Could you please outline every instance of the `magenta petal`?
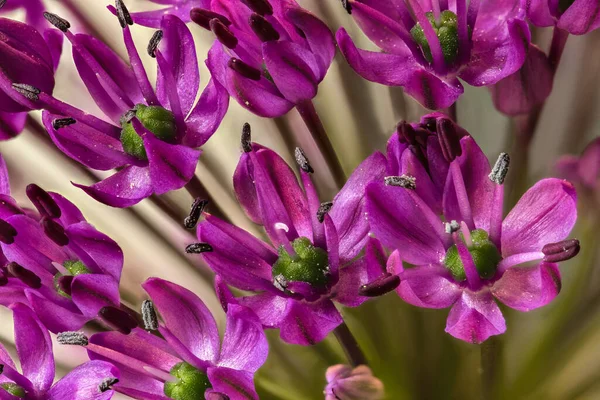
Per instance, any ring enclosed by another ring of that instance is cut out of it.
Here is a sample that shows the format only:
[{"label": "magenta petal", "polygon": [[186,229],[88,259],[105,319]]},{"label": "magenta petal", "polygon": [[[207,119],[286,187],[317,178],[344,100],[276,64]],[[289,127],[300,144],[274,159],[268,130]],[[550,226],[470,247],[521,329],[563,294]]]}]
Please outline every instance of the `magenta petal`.
[{"label": "magenta petal", "polygon": [[400,161],[400,172],[394,175],[403,175],[403,174],[414,177],[417,183],[415,191],[432,210],[438,214],[441,214],[442,206],[442,196],[435,186],[428,172],[415,154],[411,150],[403,151]]},{"label": "magenta petal", "polygon": [[14,303],[20,302],[27,304],[28,300],[25,295],[25,291],[28,287],[19,280],[15,278],[8,278],[8,284],[4,286],[0,286],[0,304],[7,307]]},{"label": "magenta petal", "polygon": [[26,290],[26,294],[29,304],[47,329],[54,333],[77,330],[83,326],[89,319],[89,318],[62,307],[57,304],[42,297],[30,290]]},{"label": "magenta petal", "polygon": [[525,193],[504,220],[502,226],[502,254],[505,258],[510,255],[534,251],[540,251],[545,244],[558,242],[567,238],[576,221],[577,215],[575,189],[569,182],[553,178],[541,180]]},{"label": "magenta petal", "polygon": [[278,327],[281,322],[287,315],[289,311],[288,306],[288,301],[293,301],[284,297],[278,296],[271,293],[263,293],[255,295],[242,297],[237,299],[239,303],[252,309],[257,315],[265,327],[272,328]]},{"label": "magenta petal", "polygon": [[73,301],[83,314],[91,319],[96,317],[101,308],[107,306],[113,306],[118,307],[120,303],[119,287],[119,283],[109,276],[96,274],[82,274],[75,277],[71,285],[72,295]]},{"label": "magenta petal", "polygon": [[385,157],[379,152],[375,152],[360,164],[348,179],[344,186],[333,200],[334,204],[329,214],[335,225],[339,236],[339,251],[343,260],[353,259],[363,248],[367,240],[370,227],[369,222],[365,217],[366,207],[366,188],[369,183],[383,180],[385,174],[386,162]]},{"label": "magenta petal", "polygon": [[21,303],[17,303],[9,307],[13,310],[15,342],[23,374],[32,384],[37,391],[44,392],[50,388],[54,379],[55,369],[51,338],[47,330],[29,307]]},{"label": "magenta petal", "polygon": [[217,364],[222,367],[226,367],[238,370],[254,372],[260,368],[266,360],[268,352],[268,343],[261,323],[258,317],[248,308],[234,304],[229,304],[227,311],[227,323],[220,356]]},{"label": "magenta petal", "polygon": [[207,374],[212,386],[213,390],[227,395],[230,400],[258,400],[259,398],[254,388],[253,377],[252,373],[244,371],[238,371],[233,369],[220,367],[208,368]]},{"label": "magenta petal", "polygon": [[110,400],[114,394],[113,390],[102,392],[97,388],[104,380],[112,378],[120,379],[120,374],[117,368],[111,364],[103,361],[90,361],[75,368],[55,384],[48,393],[48,400]]},{"label": "magenta petal", "polygon": [[562,14],[558,21],[557,27],[575,35],[582,35],[600,27],[600,7],[598,4],[597,0],[575,0],[571,6]]},{"label": "magenta petal", "polygon": [[142,286],[151,298],[169,330],[175,336],[198,358],[205,361],[216,361],[218,357],[220,340],[215,320],[206,306],[194,293],[180,286],[158,278],[149,278]]},{"label": "magenta petal", "polygon": [[[160,28],[163,17],[168,14],[178,17],[184,22],[190,22],[190,11],[192,7],[198,7],[206,9],[210,9],[210,5],[208,0],[203,0],[199,1],[195,0],[190,0],[188,1],[180,2],[172,6],[156,10],[150,11],[131,13],[132,18],[135,23],[143,26],[155,28]],[[165,2],[152,1],[159,4],[169,4]]]},{"label": "magenta petal", "polygon": [[304,345],[313,345],[321,341],[332,331],[344,321],[331,301],[327,299],[312,303],[306,303],[290,299],[289,298],[287,306],[287,314],[283,320],[279,324],[281,338],[285,343]]},{"label": "magenta petal", "polygon": [[580,179],[579,171],[580,159],[578,156],[570,155],[560,156],[554,167],[557,173],[557,176],[577,184]]},{"label": "magenta petal", "polygon": [[102,181],[91,186],[86,186],[73,183],[75,186],[80,188],[93,198],[102,203],[110,206],[124,208],[135,204],[152,194],[153,190],[148,168],[129,166]]},{"label": "magenta petal", "polygon": [[535,107],[541,104],[549,95],[552,89],[553,79],[553,73],[546,56],[537,46],[530,44],[527,57],[521,69],[490,87],[492,94],[492,98],[497,109],[503,113],[511,116],[529,112]]},{"label": "magenta petal", "polygon": [[52,198],[57,204],[61,210],[61,215],[59,219],[58,219],[64,227],[81,222],[85,222],[86,220],[80,210],[71,202],[58,193],[52,192],[48,192]]},{"label": "magenta petal", "polygon": [[48,48],[51,54],[53,62],[54,71],[57,70],[60,59],[62,52],[64,40],[64,36],[62,32],[56,29],[47,29],[43,34],[44,38],[48,45]]},{"label": "magenta petal", "polygon": [[527,17],[532,24],[536,26],[541,27],[553,26],[555,23],[555,19],[551,13],[549,5],[550,1],[548,0],[530,0],[526,2],[526,7]]},{"label": "magenta petal", "polygon": [[27,113],[24,112],[20,113],[11,113],[0,111],[0,140],[7,140],[13,138],[23,131],[26,121]]},{"label": "magenta petal", "polygon": [[10,187],[10,183],[7,166],[5,161],[1,154],[0,155],[0,194],[3,195],[10,196],[11,192]]},{"label": "magenta petal", "polygon": [[470,343],[477,344],[481,343],[489,338],[490,336],[502,334],[506,331],[506,326],[504,318],[498,306],[495,302],[491,294],[487,291],[483,291],[476,293],[465,290],[460,298],[452,308],[448,316],[447,323],[445,331],[457,338]]},{"label": "magenta petal", "polygon": [[332,290],[333,295],[332,299],[336,302],[349,307],[357,307],[367,300],[369,298],[359,295],[359,290],[362,285],[369,283],[370,279],[369,278],[367,266],[367,261],[364,256],[353,261],[348,265],[342,268],[339,272],[339,280]]},{"label": "magenta petal", "polygon": [[[401,281],[400,285],[396,290],[400,297],[405,301],[416,306],[420,307],[440,309],[449,307],[454,304],[461,294],[461,290],[459,286],[452,278],[448,270],[441,266],[434,265],[430,266],[424,266],[407,269],[399,273]],[[402,270],[401,264],[401,260],[391,257],[390,258],[391,265],[389,267],[396,271]]]},{"label": "magenta petal", "polygon": [[229,95],[224,87],[217,81],[212,77],[202,93],[198,101],[185,121],[187,128],[186,134],[183,140],[183,144],[189,147],[196,148],[202,146],[216,131],[224,117],[229,107]]},{"label": "magenta petal", "polygon": [[406,93],[410,95],[422,105],[427,108],[433,110],[445,108],[450,106],[455,103],[458,98],[462,95],[464,88],[458,79],[449,77],[445,79],[441,79],[435,75],[423,69],[414,69],[404,85],[402,85]]},{"label": "magenta petal", "polygon": [[491,289],[492,294],[500,301],[510,307],[522,311],[529,311],[543,306],[549,303],[557,296],[561,289],[561,279],[557,264],[543,262],[534,267],[514,267],[510,268],[503,274],[502,278],[493,285]]}]

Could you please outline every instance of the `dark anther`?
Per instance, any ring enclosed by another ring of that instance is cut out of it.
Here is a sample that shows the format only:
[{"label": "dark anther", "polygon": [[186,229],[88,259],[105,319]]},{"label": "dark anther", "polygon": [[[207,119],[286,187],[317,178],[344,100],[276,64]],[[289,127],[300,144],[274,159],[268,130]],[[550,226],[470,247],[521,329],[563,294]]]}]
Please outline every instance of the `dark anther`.
[{"label": "dark anther", "polygon": [[235,49],[238,43],[238,40],[232,32],[228,29],[226,25],[222,23],[219,19],[216,18],[210,21],[210,26],[211,30],[215,35],[216,37],[222,44],[230,49]]},{"label": "dark anther", "polygon": [[342,5],[345,10],[346,10],[348,14],[351,14],[352,12],[352,6],[349,1],[350,0],[341,0]]},{"label": "dark anther", "polygon": [[259,81],[261,78],[261,72],[257,69],[245,63],[241,60],[237,58],[232,57],[228,63],[228,67],[232,69],[244,77],[252,80]]},{"label": "dark anther", "polygon": [[103,393],[107,391],[112,389],[112,386],[118,383],[119,379],[112,377],[111,378],[107,378],[102,381],[98,387],[99,391]]},{"label": "dark anther", "polygon": [[381,296],[394,290],[398,287],[400,283],[400,279],[398,275],[393,275],[389,273],[386,273],[374,281],[367,284],[361,286],[358,293],[362,296],[371,297],[376,297]]},{"label": "dark anther", "polygon": [[280,35],[270,22],[260,15],[256,13],[252,13],[249,19],[249,23],[253,31],[256,35],[262,42],[275,41],[279,40]]},{"label": "dark anther", "polygon": [[333,202],[325,202],[321,204],[320,205],[317,212],[317,218],[320,223],[323,223],[326,214],[330,211],[333,206]]},{"label": "dark anther", "polygon": [[200,242],[198,243],[194,243],[187,246],[186,247],[185,252],[189,254],[200,254],[206,252],[210,252],[214,251],[211,245],[207,243]]},{"label": "dark anther", "polygon": [[11,262],[5,267],[10,275],[22,281],[26,285],[34,289],[38,289],[42,286],[40,278],[33,272],[26,269],[20,265],[15,262]]},{"label": "dark anther", "polygon": [[191,20],[200,26],[208,30],[211,30],[210,25],[210,21],[213,19],[217,19],[225,25],[230,27],[231,21],[224,16],[218,13],[209,10],[198,8],[193,8],[190,12],[190,16]]},{"label": "dark anther", "polygon": [[437,121],[437,130],[438,138],[444,157],[448,162],[452,162],[454,159],[462,154],[460,143],[460,135],[457,131],[457,127],[453,121],[447,118],[439,118]]},{"label": "dark anther", "polygon": [[302,170],[308,173],[314,173],[314,170],[310,164],[310,163],[306,155],[302,149],[298,147],[296,147],[295,152],[295,158],[296,162],[300,167]]},{"label": "dark anther", "polygon": [[117,16],[119,20],[119,22],[122,28],[124,28],[128,25],[133,25],[133,21],[129,12],[122,0],[115,0],[115,5],[117,12]]},{"label": "dark anther", "polygon": [[47,12],[44,12],[43,15],[46,20],[51,24],[61,31],[66,33],[69,30],[71,26],[69,22],[55,14]]},{"label": "dark anther", "polygon": [[77,121],[73,118],[61,118],[59,119],[55,119],[52,121],[52,125],[54,130],[58,130],[64,127],[72,125],[76,123]]},{"label": "dark anther", "polygon": [[86,335],[82,332],[71,331],[62,332],[57,334],[57,340],[59,344],[64,345],[69,345],[88,346],[88,339]]},{"label": "dark anther", "polygon": [[55,221],[51,219],[43,217],[40,222],[47,237],[51,239],[55,243],[60,246],[65,246],[69,244],[69,239],[66,234],[63,227]]},{"label": "dark anther", "polygon": [[39,89],[33,86],[27,84],[17,83],[13,83],[12,86],[14,90],[15,90],[25,97],[30,100],[35,101],[39,100],[39,95],[41,92]]},{"label": "dark anther", "polygon": [[[0,9],[2,9],[6,3],[8,1],[6,0],[0,0]],[[0,372],[1,374],[1,369]]]},{"label": "dark anther", "polygon": [[279,290],[283,292],[287,292],[287,287],[289,283],[287,279],[281,274],[277,275],[273,278],[273,285]]},{"label": "dark anther", "polygon": [[488,177],[491,181],[499,185],[503,184],[509,169],[510,159],[509,155],[506,153],[501,153],[498,158],[491,172]]},{"label": "dark anther", "polygon": [[436,133],[437,125],[437,116],[433,115],[434,116],[429,116],[423,117],[423,118],[420,125],[425,129],[433,133]]},{"label": "dark anther", "polygon": [[148,300],[144,300],[141,307],[141,311],[143,319],[145,329],[150,331],[154,331],[158,329],[158,319],[152,301]]},{"label": "dark anther", "polygon": [[10,244],[14,243],[14,238],[17,234],[17,232],[15,228],[9,223],[1,219],[0,220],[0,242],[1,242],[5,244]]},{"label": "dark anther", "polygon": [[128,335],[137,325],[137,321],[127,312],[115,307],[109,306],[105,306],[99,311],[98,316],[106,323],[114,329],[126,335]]},{"label": "dark anther", "polygon": [[[4,373],[3,372],[4,366],[3,364],[0,364],[0,374]],[[0,1],[0,10],[5,3],[5,0],[4,2]]]},{"label": "dark anther", "polygon": [[196,226],[201,215],[208,203],[208,200],[203,199],[199,198],[196,198],[193,203],[189,214],[184,220],[184,227],[187,229],[192,229]]},{"label": "dark anther", "polygon": [[53,218],[59,218],[61,215],[61,210],[58,205],[50,195],[50,194],[35,184],[29,184],[26,189],[26,193],[28,197],[33,204],[41,215],[42,217]]},{"label": "dark anther", "polygon": [[251,127],[249,123],[244,123],[242,131],[241,140],[241,142],[242,148],[245,153],[248,153],[252,151],[251,132]]},{"label": "dark anther", "polygon": [[75,276],[69,275],[66,275],[59,277],[57,281],[58,287],[60,290],[70,296],[72,291],[71,287],[74,277]]},{"label": "dark anther", "polygon": [[258,14],[263,16],[266,15],[273,15],[273,8],[270,3],[266,0],[242,0],[251,10]]},{"label": "dark anther", "polygon": [[385,184],[389,186],[395,186],[400,187],[411,190],[416,190],[416,178],[411,176],[405,175],[400,176],[388,176],[384,178]]},{"label": "dark anther", "polygon": [[148,54],[153,58],[155,59],[156,55],[155,53],[164,35],[162,30],[157,30],[153,35],[148,44],[147,49]]},{"label": "dark anther", "polygon": [[5,273],[4,270],[0,269],[0,287],[5,285],[8,284],[8,278]]},{"label": "dark anther", "polygon": [[554,263],[565,261],[570,259],[574,257],[579,253],[580,249],[580,244],[579,240],[575,239],[569,239],[571,240],[566,240],[556,243],[551,243],[544,246],[542,250],[545,256],[543,259],[545,262]]},{"label": "dark anther", "polygon": [[460,228],[460,224],[455,220],[450,221],[452,222],[446,222],[445,225],[445,231],[447,234],[451,234],[457,232]]},{"label": "dark anther", "polygon": [[130,122],[136,115],[136,111],[135,109],[131,109],[126,112],[121,116],[120,121],[121,126],[122,126]]}]

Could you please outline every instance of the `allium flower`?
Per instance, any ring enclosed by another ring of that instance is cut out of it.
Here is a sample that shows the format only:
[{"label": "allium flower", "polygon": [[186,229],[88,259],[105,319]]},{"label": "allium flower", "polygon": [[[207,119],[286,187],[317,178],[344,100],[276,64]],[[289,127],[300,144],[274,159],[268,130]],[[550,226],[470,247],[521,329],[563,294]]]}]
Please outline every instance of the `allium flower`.
[{"label": "allium flower", "polygon": [[[528,311],[547,304],[560,292],[560,275],[557,263],[575,256],[579,250],[579,241],[566,239],[576,220],[576,193],[571,183],[557,179],[544,179],[527,191],[509,214],[502,221],[503,183],[508,167],[508,155],[502,154],[492,171],[487,159],[471,136],[460,139],[450,129],[438,137],[449,167],[443,193],[443,221],[439,216],[415,190],[413,186],[428,182],[428,177],[418,168],[401,172],[415,174],[386,178],[387,186],[380,182],[370,184],[367,190],[367,210],[373,232],[382,243],[395,250],[388,261],[389,272],[400,275],[401,283],[397,291],[404,300],[419,307],[434,308],[452,307],[447,322],[446,331],[457,338],[474,343],[481,343],[491,336],[503,333],[506,328],[503,316],[494,298],[514,309]],[[411,186],[403,184],[407,179],[415,184]]]},{"label": "allium flower", "polygon": [[384,395],[384,387],[382,382],[373,375],[369,367],[362,365],[355,368],[345,365],[335,365],[327,369],[326,373],[327,385],[324,392],[325,396],[325,400],[381,400]]},{"label": "allium flower", "polygon": [[400,86],[410,95],[427,108],[436,109],[450,107],[464,91],[457,77],[474,86],[487,86],[493,84],[517,71],[524,63],[530,39],[530,35],[519,0],[483,1],[470,1],[468,8],[466,0],[451,2],[444,0],[423,1],[419,0],[399,0],[381,1],[347,0],[347,8],[363,31],[383,52],[379,53],[357,49],[347,32],[342,28],[336,34],[340,49],[353,69],[365,79],[390,86]]},{"label": "allium flower", "polygon": [[111,386],[118,381],[119,373],[115,367],[105,361],[91,361],[77,367],[53,384],[55,376],[55,366],[52,349],[52,342],[47,330],[28,307],[20,303],[16,303],[11,306],[14,318],[15,345],[20,362],[22,373],[18,372],[17,368],[6,349],[0,344],[0,398],[4,399],[47,400],[109,400],[114,393]]},{"label": "allium flower", "polygon": [[359,295],[359,287],[382,274],[368,272],[364,258],[356,258],[363,249],[368,239],[369,226],[364,214],[364,188],[371,181],[383,179],[386,158],[380,153],[373,154],[359,166],[332,203],[320,203],[310,176],[312,168],[301,150],[297,148],[296,157],[301,169],[300,173],[304,190],[300,187],[293,172],[283,159],[272,150],[249,141],[249,125],[245,125],[244,150],[234,175],[234,188],[239,202],[251,220],[264,227],[270,243],[266,243],[243,230],[210,215],[198,226],[198,238],[202,242],[188,247],[188,252],[201,252],[205,261],[225,283],[244,290],[262,293],[235,299],[241,304],[249,307],[255,311],[266,328],[280,328],[280,336],[285,342],[306,345],[318,342],[343,322],[332,301],[349,306],[358,306],[367,298]]},{"label": "allium flower", "polygon": [[129,27],[133,22],[121,0],[117,0],[118,14],[131,64],[127,65],[103,43],[86,34],[71,34],[68,22],[57,16],[46,13],[47,19],[64,32],[73,47],[73,56],[79,73],[95,102],[111,122],[107,122],[52,97],[43,90],[33,87],[16,87],[25,97],[46,110],[43,115],[44,124],[56,146],[70,157],[90,168],[100,170],[120,169],[117,173],[92,186],[76,185],[98,201],[116,207],[129,207],[154,193],[160,194],[183,187],[193,176],[201,151],[196,149],[205,143],[217,129],[228,107],[228,94],[219,83],[212,79],[202,94],[197,104],[193,106],[199,86],[199,73],[193,38],[185,24],[175,16],[164,16],[161,23],[162,30],[155,33],[148,47],[148,52],[158,60],[158,73],[156,92],[151,86],[132,39]]},{"label": "allium flower", "polygon": [[567,155],[560,158],[556,165],[556,169],[561,176],[577,185],[588,196],[590,196],[600,203],[600,138],[597,138],[589,143],[580,156]]},{"label": "allium flower", "polygon": [[123,265],[123,253],[118,244],[88,223],[77,207],[59,194],[45,191],[35,184],[27,186],[27,195],[39,212],[21,208],[11,196],[5,166],[2,160],[0,175],[0,244],[2,251],[2,271],[0,282],[0,304],[7,306],[16,302],[26,303],[32,308],[47,328],[53,332],[77,329],[86,322],[97,317],[99,311],[111,313],[104,319],[110,322],[113,308],[120,306],[119,282]]},{"label": "allium flower", "polygon": [[[117,332],[107,332],[95,334],[88,340],[83,334],[76,332],[61,333],[58,338],[60,343],[85,345],[91,359],[110,361],[120,369],[121,377],[114,390],[137,399],[162,399],[166,397],[177,400],[200,399],[216,399],[247,400],[258,399],[253,382],[253,375],[267,358],[268,344],[260,323],[255,314],[245,307],[233,304],[228,307],[225,334],[221,345],[216,323],[206,306],[197,296],[185,288],[157,278],[151,278],[142,285],[161,315],[164,323],[159,323],[151,303],[145,302],[143,309],[147,329],[158,329],[164,339],[138,328],[129,335],[123,335]],[[229,397],[217,397],[218,393]]]},{"label": "allium flower", "polygon": [[582,35],[587,33],[600,27],[600,8],[597,1],[593,0],[526,0],[527,16],[531,23],[536,26],[543,27],[554,26],[575,35]]}]

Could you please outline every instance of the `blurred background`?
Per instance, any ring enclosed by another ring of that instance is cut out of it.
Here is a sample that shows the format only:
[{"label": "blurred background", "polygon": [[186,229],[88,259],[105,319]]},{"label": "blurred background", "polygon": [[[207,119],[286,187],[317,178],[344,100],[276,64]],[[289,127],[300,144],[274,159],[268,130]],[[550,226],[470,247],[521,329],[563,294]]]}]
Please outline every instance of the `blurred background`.
[{"label": "blurred background", "polygon": [[[213,293],[211,274],[198,258],[186,256],[183,250],[195,237],[181,225],[193,198],[184,190],[149,199],[127,210],[111,208],[94,201],[69,182],[92,184],[105,176],[74,163],[54,147],[40,125],[40,113],[33,112],[24,133],[15,139],[0,143],[0,150],[8,165],[14,197],[26,204],[24,188],[29,182],[60,193],[78,205],[88,220],[119,243],[126,257],[121,285],[124,302],[136,309],[146,297],[139,284],[152,275],[169,279],[198,293],[222,324],[225,317]],[[508,333],[495,341],[499,354],[493,397],[504,399],[599,399],[600,393],[600,277],[598,271],[597,205],[581,202],[579,222],[572,236],[582,240],[582,252],[575,259],[561,264],[563,291],[550,306],[526,314],[503,308],[507,321]],[[393,293],[342,313],[368,356],[375,374],[384,381],[388,399],[431,399],[478,398],[480,391],[479,346],[462,343],[444,333],[447,310],[427,310],[407,306]],[[553,165],[561,154],[580,153],[589,141],[600,134],[600,30],[586,36],[569,38],[551,95],[541,117],[527,171],[510,170],[508,180],[525,173],[530,184],[542,177],[553,175]],[[367,82],[354,73],[338,54],[314,101],[347,175],[372,151],[385,149],[385,143],[401,119],[414,121],[427,112],[398,89]],[[295,110],[282,118],[271,120],[255,117],[233,101],[221,127],[205,147],[196,174],[233,222],[251,231],[258,230],[244,216],[233,195],[231,177],[240,155],[239,138],[242,124],[249,121],[253,129],[253,140],[276,150],[293,165],[293,158],[282,137],[306,129]],[[271,344],[270,358],[257,377],[257,386],[262,399],[322,399],[326,366],[344,362],[342,352],[332,337],[313,348],[285,345],[277,339],[277,332],[270,332]],[[488,89],[468,87],[458,103],[458,122],[473,135],[490,159],[495,159],[499,152],[513,148],[513,123],[494,109]],[[126,56],[117,19],[106,8],[107,0],[46,0],[47,9],[69,19],[77,32],[87,25],[122,56]],[[66,40],[54,95],[89,112],[101,114],[85,90],[72,62],[70,46]],[[343,25],[362,48],[374,48],[336,0],[297,0],[327,22],[334,32]],[[55,345],[55,354],[62,373],[86,359],[82,349]],[[213,40],[213,34],[190,24],[195,37],[199,58],[202,62]],[[0,309],[0,340],[7,345],[13,341],[11,311]],[[135,25],[133,31],[135,42],[144,49],[154,30]],[[333,182],[323,173],[318,186],[323,201],[334,197]],[[124,0],[132,12],[159,7],[146,0]],[[548,48],[551,30],[536,30],[533,37],[543,50]],[[155,61],[140,51],[152,82],[156,72]],[[202,88],[209,80],[208,71],[201,61]],[[8,16],[22,20],[18,11]]]}]

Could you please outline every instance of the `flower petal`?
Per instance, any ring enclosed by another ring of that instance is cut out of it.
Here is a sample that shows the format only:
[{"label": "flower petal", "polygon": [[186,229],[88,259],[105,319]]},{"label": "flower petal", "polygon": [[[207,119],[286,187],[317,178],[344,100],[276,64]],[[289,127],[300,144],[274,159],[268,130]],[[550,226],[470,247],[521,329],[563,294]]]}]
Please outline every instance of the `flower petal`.
[{"label": "flower petal", "polygon": [[400,285],[396,290],[400,297],[407,302],[418,307],[431,308],[437,309],[449,307],[457,301],[461,294],[461,290],[459,286],[452,278],[448,270],[443,267],[434,265],[403,269],[401,260],[394,257],[390,257],[390,263],[389,267],[399,274],[401,281]]},{"label": "flower petal", "polygon": [[52,192],[48,192],[52,198],[57,204],[61,210],[61,215],[59,220],[65,228],[71,225],[76,224],[80,222],[85,222],[86,220],[80,210],[71,202],[58,193]]},{"label": "flower petal", "polygon": [[25,125],[27,113],[23,112],[17,113],[11,113],[0,111],[0,140],[7,140],[13,138],[23,131]]},{"label": "flower petal", "polygon": [[566,31],[574,35],[582,35],[600,27],[600,6],[596,0],[575,0],[572,4],[561,16],[558,21],[557,27]]},{"label": "flower petal", "polygon": [[163,4],[173,4],[172,6],[156,10],[141,12],[131,13],[132,18],[135,23],[144,26],[154,28],[160,28],[163,16],[167,14],[176,16],[184,22],[190,22],[190,9],[193,7],[197,7],[207,9],[211,9],[210,0],[195,0],[163,2],[153,0],[154,3]]},{"label": "flower petal", "polygon": [[343,322],[341,315],[330,300],[324,299],[318,302],[310,303],[306,303],[290,299],[289,298],[287,306],[287,312],[285,317],[279,324],[281,338],[285,343],[304,345],[313,345],[321,341],[332,331]]},{"label": "flower petal", "polygon": [[77,307],[81,310],[82,314],[92,319],[96,317],[101,308],[108,306],[113,306],[118,307],[120,303],[119,287],[119,283],[109,276],[96,274],[82,274],[75,277],[71,285],[72,294],[72,298]]},{"label": "flower petal", "polygon": [[0,155],[0,194],[8,196],[10,196],[11,193],[10,188],[10,183],[7,166],[5,161],[1,154]]},{"label": "flower petal", "polygon": [[530,0],[526,2],[526,7],[527,17],[532,24],[538,27],[544,27],[551,26],[555,25],[555,18],[553,17],[549,6],[550,2],[547,0]]},{"label": "flower petal", "polygon": [[99,391],[99,386],[104,380],[112,378],[116,379],[120,378],[120,374],[117,368],[111,364],[103,361],[89,361],[75,368],[55,384],[48,393],[48,400],[110,400],[115,392],[111,389],[104,392]]},{"label": "flower petal", "polygon": [[208,368],[207,374],[212,386],[213,390],[227,395],[230,400],[258,400],[259,398],[254,388],[253,377],[252,373],[244,371],[238,371],[233,369],[220,367]]},{"label": "flower petal", "polygon": [[278,327],[281,322],[287,315],[289,311],[288,306],[288,300],[287,298],[266,292],[255,295],[237,298],[239,303],[252,309],[256,313],[264,327],[271,328]]},{"label": "flower petal", "polygon": [[446,332],[457,338],[470,343],[477,344],[481,343],[489,338],[490,336],[502,334],[506,331],[506,326],[504,318],[498,306],[493,299],[492,295],[487,291],[483,291],[476,293],[465,290],[460,298],[452,308],[448,316],[446,328]]},{"label": "flower petal", "polygon": [[366,284],[370,281],[368,273],[367,261],[364,256],[353,261],[348,265],[342,268],[339,272],[339,280],[332,290],[332,299],[336,302],[349,307],[357,307],[367,300],[369,298],[359,295],[359,290],[361,286]]},{"label": "flower petal", "polygon": [[195,148],[202,146],[216,131],[224,117],[229,107],[229,95],[224,87],[212,77],[202,93],[197,103],[186,120],[187,131],[182,143],[188,147]]},{"label": "flower petal", "polygon": [[51,301],[44,298],[30,290],[26,290],[26,294],[29,304],[47,329],[54,333],[78,330],[90,319],[81,314],[67,309]]},{"label": "flower petal", "polygon": [[505,258],[510,255],[534,251],[540,251],[545,244],[557,242],[566,239],[575,223],[577,216],[575,189],[569,182],[553,178],[541,180],[527,191],[503,221],[502,228],[502,254]]}]

